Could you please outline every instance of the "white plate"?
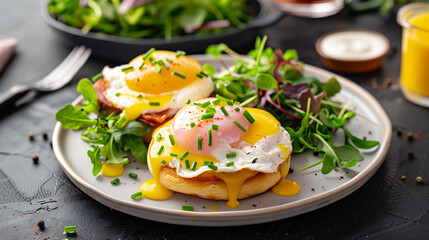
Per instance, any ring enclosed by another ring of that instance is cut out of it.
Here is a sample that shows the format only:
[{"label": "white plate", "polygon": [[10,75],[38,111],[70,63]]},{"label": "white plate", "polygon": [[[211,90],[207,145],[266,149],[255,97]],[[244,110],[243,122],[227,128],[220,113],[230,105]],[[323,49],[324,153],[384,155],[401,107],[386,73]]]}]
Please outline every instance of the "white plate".
[{"label": "white plate", "polygon": [[[359,188],[376,172],[381,165],[388,150],[392,133],[390,120],[378,101],[365,90],[353,82],[342,77],[313,66],[305,65],[304,74],[308,76],[315,76],[323,81],[335,76],[343,88],[338,97],[344,102],[353,97],[356,115],[348,124],[348,128],[351,132],[359,137],[365,136],[369,139],[380,141],[380,146],[372,151],[362,151],[365,159],[352,168],[343,170],[336,170],[327,175],[320,174],[320,166],[299,173],[298,170],[319,160],[320,156],[316,157],[310,152],[293,156],[291,166],[295,171],[287,176],[301,184],[301,193],[291,197],[284,197],[276,195],[270,191],[263,194],[240,201],[241,205],[238,209],[228,209],[223,201],[206,200],[191,196],[177,193],[170,199],[163,201],[155,201],[147,199],[131,200],[130,195],[139,191],[139,186],[146,180],[153,177],[146,166],[137,162],[133,162],[126,166],[125,172],[120,178],[120,184],[116,186],[109,183],[113,179],[100,175],[94,178],[91,171],[92,165],[86,153],[90,146],[81,140],[80,135],[81,131],[64,130],[58,122],[53,133],[53,146],[55,154],[62,167],[72,182],[84,192],[101,203],[109,207],[128,214],[147,219],[168,223],[201,226],[224,226],[243,225],[267,222],[290,217],[311,211],[320,208],[343,198]],[[202,64],[209,62],[215,66],[220,66],[219,61],[203,55],[191,56]],[[195,207],[195,212],[181,211],[181,205],[191,205]],[[139,177],[135,180],[127,176],[129,172],[137,173]],[[228,57],[220,57],[227,64],[232,64],[232,59]],[[81,99],[77,99],[74,103],[78,103]],[[344,139],[341,135],[336,139]]]}]

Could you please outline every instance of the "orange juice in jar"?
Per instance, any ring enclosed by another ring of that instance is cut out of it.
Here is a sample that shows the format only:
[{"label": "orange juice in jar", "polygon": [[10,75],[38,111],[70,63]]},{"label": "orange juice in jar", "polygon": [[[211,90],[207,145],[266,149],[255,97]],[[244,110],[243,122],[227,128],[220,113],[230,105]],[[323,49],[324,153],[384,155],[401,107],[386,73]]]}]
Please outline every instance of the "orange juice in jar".
[{"label": "orange juice in jar", "polygon": [[414,3],[403,6],[398,13],[398,23],[403,26],[402,51],[401,76],[401,88],[404,95],[408,100],[421,106],[429,107],[429,3]]}]

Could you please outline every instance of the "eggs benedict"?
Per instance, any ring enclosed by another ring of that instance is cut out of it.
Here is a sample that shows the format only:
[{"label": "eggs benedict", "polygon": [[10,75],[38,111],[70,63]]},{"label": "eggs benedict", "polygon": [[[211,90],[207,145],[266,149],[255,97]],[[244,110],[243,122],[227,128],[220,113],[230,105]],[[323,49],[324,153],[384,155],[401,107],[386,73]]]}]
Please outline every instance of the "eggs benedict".
[{"label": "eggs benedict", "polygon": [[292,148],[290,137],[274,116],[264,110],[252,108],[244,108],[230,100],[214,98],[208,98],[190,103],[181,109],[174,118],[156,129],[153,134],[152,140],[148,152],[148,162],[149,168],[154,178],[147,181],[140,188],[146,198],[157,200],[167,199],[177,192],[215,200],[227,200],[226,205],[231,208],[236,208],[240,206],[238,200],[265,192],[274,186],[273,191],[280,195],[288,196],[297,194],[299,190],[299,183],[284,178],[288,173]]}]

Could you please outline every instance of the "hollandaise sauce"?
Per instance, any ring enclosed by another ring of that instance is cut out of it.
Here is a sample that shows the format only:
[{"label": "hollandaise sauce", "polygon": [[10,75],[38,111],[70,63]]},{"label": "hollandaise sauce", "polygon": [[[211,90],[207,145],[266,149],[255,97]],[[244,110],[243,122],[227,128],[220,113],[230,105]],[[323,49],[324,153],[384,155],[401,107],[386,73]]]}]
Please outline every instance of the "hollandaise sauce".
[{"label": "hollandaise sauce", "polygon": [[101,173],[103,175],[107,177],[117,177],[122,175],[124,171],[124,164],[111,164],[104,162],[102,166]]}]

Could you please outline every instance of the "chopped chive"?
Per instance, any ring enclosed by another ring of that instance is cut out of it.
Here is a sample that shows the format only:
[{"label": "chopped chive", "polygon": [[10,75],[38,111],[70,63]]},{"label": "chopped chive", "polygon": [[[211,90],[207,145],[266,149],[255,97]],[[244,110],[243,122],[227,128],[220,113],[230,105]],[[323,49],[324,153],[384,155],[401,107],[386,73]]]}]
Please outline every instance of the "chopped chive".
[{"label": "chopped chive", "polygon": [[212,127],[213,130],[218,130],[218,128],[219,126],[215,124],[213,124]]},{"label": "chopped chive", "polygon": [[152,48],[148,50],[143,57],[143,60],[146,60],[155,50],[155,48]]},{"label": "chopped chive", "polygon": [[133,69],[133,66],[129,66],[129,67],[122,68],[121,71],[123,72]]},{"label": "chopped chive", "polygon": [[162,69],[160,65],[161,64],[156,63],[155,65],[155,69],[157,73],[161,73]]},{"label": "chopped chive", "polygon": [[203,71],[199,73],[202,74],[202,75],[207,77],[208,75],[204,72]]},{"label": "chopped chive", "polygon": [[136,179],[138,175],[134,173],[129,173],[129,177]]},{"label": "chopped chive", "polygon": [[100,73],[96,75],[91,78],[92,81],[94,82],[103,76],[103,75],[104,74]]},{"label": "chopped chive", "polygon": [[236,106],[235,111],[239,112],[240,110],[241,109],[237,107]]},{"label": "chopped chive", "polygon": [[199,78],[203,78],[203,75],[199,73],[198,73],[195,75]]},{"label": "chopped chive", "polygon": [[178,72],[174,72],[173,74],[183,79],[187,78],[186,77],[186,76]]},{"label": "chopped chive", "polygon": [[191,167],[192,171],[195,171],[197,164],[197,162],[193,162],[192,166]]},{"label": "chopped chive", "polygon": [[207,166],[211,169],[213,170],[217,170],[218,169],[217,166],[216,166],[211,163],[210,162]]},{"label": "chopped chive", "polygon": [[198,150],[202,150],[202,137],[199,137],[198,140]]},{"label": "chopped chive", "polygon": [[190,104],[191,100],[189,98],[186,102],[187,105]]},{"label": "chopped chive", "polygon": [[137,199],[141,198],[143,194],[141,193],[143,192],[138,192],[136,193],[135,193],[131,195],[131,199]]},{"label": "chopped chive", "polygon": [[176,51],[176,57],[185,56],[186,54],[186,52],[184,51]]},{"label": "chopped chive", "polygon": [[120,181],[120,179],[118,178],[116,178],[112,180],[111,183],[113,185],[117,185]]},{"label": "chopped chive", "polygon": [[243,115],[249,122],[249,123],[253,124],[255,121],[255,120],[247,110],[246,109],[243,113]]},{"label": "chopped chive", "polygon": [[122,94],[118,92],[114,95],[117,97],[118,97]]},{"label": "chopped chive", "polygon": [[152,106],[160,106],[160,103],[158,102],[149,102],[149,105]]},{"label": "chopped chive", "polygon": [[191,122],[190,126],[191,128],[195,127],[195,123],[193,122]]},{"label": "chopped chive", "polygon": [[170,67],[164,64],[164,66],[168,71]]},{"label": "chopped chive", "polygon": [[243,132],[247,132],[247,131],[239,122],[235,121],[232,122],[239,127]]},{"label": "chopped chive", "polygon": [[232,162],[229,162],[225,165],[228,167],[235,165],[234,164],[234,162],[230,161]]},{"label": "chopped chive", "polygon": [[206,113],[202,115],[201,120],[212,119],[214,117],[214,113]]},{"label": "chopped chive", "polygon": [[232,153],[228,153],[226,154],[226,158],[234,158],[238,155],[237,154],[236,152],[230,152]]},{"label": "chopped chive", "polygon": [[115,126],[123,127],[127,121],[127,118],[124,116],[120,118],[115,124]]},{"label": "chopped chive", "polygon": [[161,146],[158,151],[157,154],[160,155],[161,155],[164,149],[164,145],[161,145]]},{"label": "chopped chive", "polygon": [[222,106],[220,107],[222,112],[223,112],[225,116],[228,116],[229,115],[227,111],[224,106]]},{"label": "chopped chive", "polygon": [[210,130],[212,129],[208,130],[208,146],[211,146],[212,144],[212,130]]},{"label": "chopped chive", "polygon": [[195,103],[194,101],[193,105],[200,106],[201,106],[201,103]]},{"label": "chopped chive", "polygon": [[194,211],[194,207],[192,206],[186,205],[182,205],[182,210],[185,211]]},{"label": "chopped chive", "polygon": [[202,102],[201,107],[205,108],[209,106],[211,103],[210,101],[207,101],[203,103]]},{"label": "chopped chive", "polygon": [[187,170],[188,168],[189,170],[190,166],[189,160],[185,160],[185,164]]},{"label": "chopped chive", "polygon": [[187,157],[189,153],[187,150],[180,158],[180,160],[184,160],[186,157],[186,155]]},{"label": "chopped chive", "polygon": [[163,164],[164,164],[168,163],[164,160],[161,160],[162,165]]},{"label": "chopped chive", "polygon": [[216,106],[217,105],[222,101],[219,99],[217,99],[212,102],[214,106],[215,105]]},{"label": "chopped chive", "polygon": [[212,162],[208,161],[204,161],[203,164],[206,165],[210,164]]},{"label": "chopped chive", "polygon": [[174,138],[173,135],[170,134],[169,137],[170,142],[173,147],[175,144]]},{"label": "chopped chive", "polygon": [[141,94],[137,96],[139,99],[143,98],[143,96]]},{"label": "chopped chive", "polygon": [[64,231],[66,233],[72,233],[76,232],[76,226],[65,226]]},{"label": "chopped chive", "polygon": [[204,112],[208,113],[212,113],[216,112],[215,108],[211,107],[208,107],[206,111]]},{"label": "chopped chive", "polygon": [[145,64],[144,62],[140,65],[139,70],[141,70]]},{"label": "chopped chive", "polygon": [[174,61],[168,58],[165,59],[170,63],[171,63],[173,62]]},{"label": "chopped chive", "polygon": [[162,136],[159,132],[157,135],[157,140],[160,141],[162,140]]},{"label": "chopped chive", "polygon": [[170,153],[170,156],[174,157],[178,157],[178,154]]},{"label": "chopped chive", "polygon": [[165,64],[162,60],[157,60],[159,61],[155,62],[161,66],[164,66]]},{"label": "chopped chive", "polygon": [[233,101],[229,100],[226,101],[227,105],[232,106],[233,105]]},{"label": "chopped chive", "polygon": [[151,57],[150,56],[149,61],[152,65],[155,65],[156,64],[155,60]]}]

